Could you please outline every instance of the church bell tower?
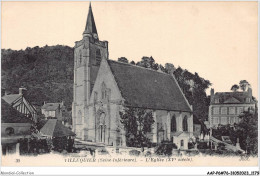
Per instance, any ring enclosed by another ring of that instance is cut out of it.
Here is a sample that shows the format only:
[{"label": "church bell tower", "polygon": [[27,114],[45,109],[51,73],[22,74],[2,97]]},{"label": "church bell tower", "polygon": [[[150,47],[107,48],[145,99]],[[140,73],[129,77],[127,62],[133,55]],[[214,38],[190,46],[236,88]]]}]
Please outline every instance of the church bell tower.
[{"label": "church bell tower", "polygon": [[88,131],[87,127],[88,119],[88,106],[90,97],[97,75],[99,69],[100,63],[102,59],[108,59],[108,41],[100,41],[99,39],[93,14],[91,5],[90,3],[88,13],[87,20],[82,40],[75,42],[74,51],[74,78],[73,93],[72,114],[72,118],[73,130],[76,134],[77,138],[80,138],[85,141],[88,137]]}]

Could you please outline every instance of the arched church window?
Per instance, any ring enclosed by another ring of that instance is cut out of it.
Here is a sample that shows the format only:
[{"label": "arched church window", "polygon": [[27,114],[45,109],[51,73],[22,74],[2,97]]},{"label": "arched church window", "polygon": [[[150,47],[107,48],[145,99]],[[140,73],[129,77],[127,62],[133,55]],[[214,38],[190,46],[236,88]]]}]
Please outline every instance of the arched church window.
[{"label": "arched church window", "polygon": [[82,113],[79,109],[78,114],[76,120],[77,125],[78,124],[82,124]]},{"label": "arched church window", "polygon": [[106,93],[106,86],[104,82],[103,81],[101,89],[102,93],[102,100],[105,100],[107,96]]},{"label": "arched church window", "polygon": [[74,52],[74,59],[75,63],[74,63],[77,67],[78,63],[78,59],[77,54],[78,53]]},{"label": "arched church window", "polygon": [[188,131],[188,120],[186,114],[185,117],[183,119],[183,124],[182,122],[183,127],[183,131]]},{"label": "arched church window", "polygon": [[101,53],[100,49],[97,48],[96,51],[96,56],[95,61],[97,65],[99,65],[101,61]]},{"label": "arched church window", "polygon": [[96,131],[97,129],[97,135],[99,142],[103,142],[101,143],[105,142],[107,132],[106,131],[106,121],[105,123],[106,114],[102,108],[98,110],[96,114],[97,115],[96,118],[96,122],[97,126]]},{"label": "arched church window", "polygon": [[171,132],[176,132],[176,117],[175,116],[176,115],[172,116],[171,121]]},{"label": "arched church window", "polygon": [[100,115],[99,119],[99,123],[101,123],[98,125],[104,125],[105,123],[105,113],[103,111]]},{"label": "arched church window", "polygon": [[181,147],[185,146],[184,145],[184,140],[181,140]]},{"label": "arched church window", "polygon": [[94,103],[96,103],[97,102],[98,94],[97,92],[94,92]]},{"label": "arched church window", "polygon": [[82,52],[83,51],[79,50],[79,67],[81,65],[82,61]]},{"label": "arched church window", "polygon": [[101,53],[100,49],[97,49],[96,52],[96,58],[101,58]]}]

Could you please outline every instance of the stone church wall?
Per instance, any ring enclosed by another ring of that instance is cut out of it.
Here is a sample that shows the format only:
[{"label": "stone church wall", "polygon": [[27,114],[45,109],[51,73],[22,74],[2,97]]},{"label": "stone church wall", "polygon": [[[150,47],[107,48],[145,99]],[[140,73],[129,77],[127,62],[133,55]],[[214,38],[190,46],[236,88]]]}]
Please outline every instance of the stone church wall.
[{"label": "stone church wall", "polygon": [[[88,134],[89,140],[96,141],[100,141],[100,135],[97,122],[98,114],[101,111],[105,113],[105,125],[106,127],[104,135],[105,139],[104,143],[111,145],[116,145],[117,141],[115,141],[119,139],[118,129],[119,121],[118,122],[120,105],[122,98],[118,88],[111,72],[108,65],[104,59],[100,65],[100,69],[90,98],[89,105],[89,113]],[[105,85],[106,89],[109,93],[107,99],[102,99],[102,85]],[[94,130],[96,126],[96,131]]]}]

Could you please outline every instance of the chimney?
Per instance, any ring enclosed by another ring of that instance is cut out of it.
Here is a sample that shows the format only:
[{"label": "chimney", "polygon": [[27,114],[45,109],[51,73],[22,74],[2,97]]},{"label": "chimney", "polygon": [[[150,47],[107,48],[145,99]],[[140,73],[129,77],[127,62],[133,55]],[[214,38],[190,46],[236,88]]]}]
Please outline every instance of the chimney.
[{"label": "chimney", "polygon": [[44,106],[46,103],[46,101],[44,101]]},{"label": "chimney", "polygon": [[210,93],[210,98],[211,102],[213,102],[214,96],[214,89],[212,87]]},{"label": "chimney", "polygon": [[20,88],[19,89],[19,95],[23,95],[25,93],[23,92],[27,90],[27,89],[23,87],[22,87]]},{"label": "chimney", "polygon": [[252,98],[252,88],[249,87],[248,90],[248,96],[251,100]]},{"label": "chimney", "polygon": [[61,105],[64,106],[64,101],[63,102],[62,100]]}]

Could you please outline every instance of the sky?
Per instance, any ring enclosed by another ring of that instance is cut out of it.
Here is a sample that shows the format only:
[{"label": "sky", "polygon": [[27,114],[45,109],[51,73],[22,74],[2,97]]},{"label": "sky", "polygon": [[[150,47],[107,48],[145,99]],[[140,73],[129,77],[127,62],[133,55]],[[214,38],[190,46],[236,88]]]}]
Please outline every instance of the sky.
[{"label": "sky", "polygon": [[[258,19],[257,2],[92,2],[92,7],[99,38],[101,40],[105,40],[109,42],[109,58],[115,60],[120,57],[125,57],[129,60],[140,61],[143,56],[153,56],[156,62],[163,65],[166,63],[173,63],[175,67],[179,66],[193,73],[197,72],[202,77],[209,80],[212,84],[211,88],[214,88],[215,92],[228,92],[233,84],[238,84],[240,80],[246,80],[251,84],[253,91],[253,95],[258,98]],[[84,30],[89,7],[89,2],[2,2],[1,47],[5,49],[11,49],[18,50],[36,46],[67,45],[73,47],[75,42],[82,39],[82,34]],[[206,91],[209,95],[210,88]]]}]

